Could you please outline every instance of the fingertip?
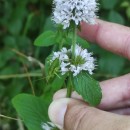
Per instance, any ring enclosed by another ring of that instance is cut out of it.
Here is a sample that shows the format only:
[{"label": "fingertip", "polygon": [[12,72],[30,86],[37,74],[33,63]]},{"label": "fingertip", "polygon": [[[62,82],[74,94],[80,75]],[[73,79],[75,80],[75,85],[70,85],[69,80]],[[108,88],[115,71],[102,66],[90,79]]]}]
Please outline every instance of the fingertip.
[{"label": "fingertip", "polygon": [[95,42],[96,40],[96,36],[99,25],[99,24],[101,20],[96,20],[96,24],[95,25],[91,25],[85,22],[81,22],[81,31],[78,32],[78,35],[87,40],[91,42]]},{"label": "fingertip", "polygon": [[64,125],[64,117],[67,109],[68,103],[72,100],[68,98],[61,98],[63,99],[59,99],[54,101],[50,104],[48,111],[48,114],[50,119],[59,129],[63,129]]},{"label": "fingertip", "polygon": [[[66,98],[67,93],[67,89],[62,89],[58,91],[54,94],[53,99],[54,100],[56,100],[62,98]],[[71,97],[71,98],[75,99],[82,100],[82,97],[75,91],[73,91]]]},{"label": "fingertip", "polygon": [[58,91],[54,94],[53,99],[54,100],[60,99],[61,98],[65,98],[67,93],[67,89],[62,89]]}]

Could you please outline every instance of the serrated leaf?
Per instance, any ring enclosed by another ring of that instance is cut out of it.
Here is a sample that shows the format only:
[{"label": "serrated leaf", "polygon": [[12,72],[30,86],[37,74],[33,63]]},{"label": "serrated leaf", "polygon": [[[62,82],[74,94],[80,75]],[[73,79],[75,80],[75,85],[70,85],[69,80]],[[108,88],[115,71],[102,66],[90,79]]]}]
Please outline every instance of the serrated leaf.
[{"label": "serrated leaf", "polygon": [[34,45],[39,46],[46,46],[44,47],[50,46],[54,44],[55,44],[55,32],[51,31],[47,31],[43,33],[37,38],[36,39],[34,42]]},{"label": "serrated leaf", "polygon": [[100,87],[99,82],[90,77],[87,73],[83,72],[77,75],[78,76],[73,77],[73,81],[75,90],[83,97],[83,99],[91,105],[94,106],[96,106],[100,103],[102,96],[101,88]]},{"label": "serrated leaf", "polygon": [[49,104],[45,101],[42,99],[38,97],[32,96],[34,95],[24,94],[19,94],[21,95],[17,95],[15,98],[14,97],[12,101],[13,105],[18,113],[20,117],[21,117],[28,129],[29,130],[43,130],[41,126],[42,122],[46,122],[49,121],[48,114],[47,116],[48,106]]}]

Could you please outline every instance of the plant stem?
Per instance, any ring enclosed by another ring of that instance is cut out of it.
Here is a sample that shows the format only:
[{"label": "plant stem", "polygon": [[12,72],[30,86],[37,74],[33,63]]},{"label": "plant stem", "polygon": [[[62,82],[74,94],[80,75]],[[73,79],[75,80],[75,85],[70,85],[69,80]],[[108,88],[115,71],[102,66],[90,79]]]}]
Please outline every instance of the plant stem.
[{"label": "plant stem", "polygon": [[13,52],[26,59],[31,62],[36,63],[39,65],[42,71],[43,73],[44,71],[44,64],[43,64],[38,60],[30,56],[27,56],[24,54],[15,49],[11,49]]},{"label": "plant stem", "polygon": [[[76,24],[73,29],[72,43],[72,60],[75,60],[75,51],[76,41],[77,31]],[[73,87],[72,78],[72,74],[70,74],[67,86],[67,93],[66,97],[70,98],[72,93]]]},{"label": "plant stem", "polygon": [[14,120],[19,121],[17,120],[23,121],[20,119],[14,118],[0,114],[0,117],[5,118],[12,120]]},{"label": "plant stem", "polygon": [[23,74],[18,74],[4,75],[0,75],[0,79],[4,80],[4,79],[17,78],[24,78],[29,76],[32,77],[42,77],[42,73],[27,73],[29,74],[25,73]]},{"label": "plant stem", "polygon": [[28,17],[23,31],[23,36],[26,36],[30,26],[31,21],[34,15],[34,13],[31,13]]},{"label": "plant stem", "polygon": [[19,127],[19,130],[25,130],[24,127],[23,121],[20,121],[22,120],[18,117],[17,123]]},{"label": "plant stem", "polygon": [[75,56],[75,51],[76,41],[77,31],[76,24],[73,29],[72,44],[72,56],[73,60]]},{"label": "plant stem", "polygon": [[32,93],[35,97],[35,92],[33,84],[29,75],[28,70],[25,64],[23,63],[24,68],[28,76],[27,77],[32,91]]},{"label": "plant stem", "polygon": [[68,80],[67,89],[67,93],[66,97],[69,98],[71,97],[73,87],[72,82],[72,76],[70,75]]},{"label": "plant stem", "polygon": [[63,41],[62,39],[60,45],[59,49],[62,49],[63,45]]}]

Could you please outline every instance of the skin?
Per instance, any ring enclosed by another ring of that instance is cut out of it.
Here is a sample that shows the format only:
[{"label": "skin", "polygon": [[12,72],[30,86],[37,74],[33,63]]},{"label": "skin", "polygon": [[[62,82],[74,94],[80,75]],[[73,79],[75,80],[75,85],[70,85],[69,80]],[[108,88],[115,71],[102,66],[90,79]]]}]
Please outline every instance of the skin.
[{"label": "skin", "polygon": [[[76,92],[74,92],[73,91],[71,100],[68,105],[64,120],[64,130],[129,130],[130,128],[130,117],[125,115],[130,115],[130,74],[128,74],[123,76],[104,81],[100,83],[102,89],[103,97],[100,105],[96,108],[95,108],[88,106]],[[120,25],[103,21],[101,20],[97,20],[97,24],[95,25],[89,25],[83,22],[81,24],[81,32],[78,32],[79,35],[85,39],[91,42],[95,43],[105,49],[122,56],[126,58],[130,59],[130,28]],[[54,96],[54,100],[56,100],[61,99],[66,97],[66,89],[65,89],[58,91]]]}]

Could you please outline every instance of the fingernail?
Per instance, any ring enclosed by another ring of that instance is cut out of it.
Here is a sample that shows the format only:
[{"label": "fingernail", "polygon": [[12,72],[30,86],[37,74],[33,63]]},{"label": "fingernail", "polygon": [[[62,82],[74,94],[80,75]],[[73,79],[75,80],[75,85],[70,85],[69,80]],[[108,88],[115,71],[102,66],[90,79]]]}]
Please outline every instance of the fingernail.
[{"label": "fingernail", "polygon": [[62,89],[58,91],[54,94],[53,99],[53,100],[57,100],[63,98],[67,97],[66,96],[66,92],[67,93],[66,89]]},{"label": "fingernail", "polygon": [[50,120],[60,129],[63,129],[64,125],[64,118],[67,108],[67,106],[70,101],[70,99],[66,98],[61,98],[63,99],[59,99],[54,101],[50,104],[48,112]]}]

